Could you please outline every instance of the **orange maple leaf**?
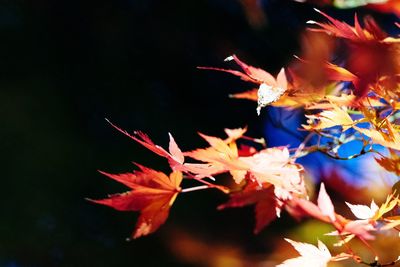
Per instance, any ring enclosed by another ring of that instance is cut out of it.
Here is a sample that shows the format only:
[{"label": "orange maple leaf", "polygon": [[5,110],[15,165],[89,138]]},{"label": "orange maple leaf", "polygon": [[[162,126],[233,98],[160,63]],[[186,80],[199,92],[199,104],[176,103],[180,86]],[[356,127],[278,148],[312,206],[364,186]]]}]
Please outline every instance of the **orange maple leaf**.
[{"label": "orange maple leaf", "polygon": [[[299,93],[295,92],[295,93],[288,95],[286,94],[284,95],[274,102],[269,103],[271,106],[287,108],[288,109],[293,109],[301,107],[319,100],[323,98],[324,94],[308,93]],[[255,88],[248,91],[243,92],[229,95],[230,98],[240,99],[244,99],[253,101],[257,102],[259,98],[258,94],[259,88]]]},{"label": "orange maple leaf", "polygon": [[141,170],[122,174],[112,174],[101,172],[103,174],[133,189],[125,193],[110,195],[109,198],[98,200],[89,200],[96,203],[108,206],[121,211],[140,211],[140,215],[137,222],[132,237],[136,238],[150,234],[157,230],[166,220],[169,214],[169,210],[181,189],[180,184],[182,180],[182,173],[178,171],[174,171],[168,176],[161,172],[136,164]]},{"label": "orange maple leaf", "polygon": [[[190,168],[191,173],[196,173],[198,178],[207,177],[224,172],[231,171],[231,174],[239,180],[243,180],[246,173],[247,166],[238,160],[239,154],[237,146],[235,141],[243,135],[244,131],[242,133],[238,130],[224,130],[228,133],[228,138],[224,140],[220,138],[199,133],[199,135],[209,143],[210,147],[202,149],[198,149],[184,153],[184,155],[203,162],[208,162],[204,164],[185,164],[186,168]],[[194,165],[197,168],[193,168]]]},{"label": "orange maple leaf", "polygon": [[[211,146],[204,149],[197,149],[193,151],[185,152],[184,155],[206,163],[203,164],[204,168],[192,169],[192,173],[198,171],[197,177],[201,178],[225,172],[229,172],[237,184],[241,183],[245,178],[247,173],[251,179],[256,181],[260,184],[267,182],[273,184],[278,188],[287,191],[302,193],[304,188],[302,177],[300,173],[302,169],[300,166],[292,163],[288,149],[284,147],[267,148],[253,154],[244,156],[239,156],[239,152],[236,143],[232,141],[228,142],[219,138],[200,134]],[[282,190],[278,195],[285,194]],[[184,165],[190,167],[187,163]]]},{"label": "orange maple leaf", "polygon": [[392,172],[399,176],[400,174],[400,156],[390,149],[390,157],[387,157],[375,158],[376,162],[387,171]]},{"label": "orange maple leaf", "polygon": [[[245,99],[259,102],[259,106],[263,107],[269,104],[273,106],[289,108],[297,108],[303,106],[322,100],[325,95],[325,87],[329,84],[327,83],[348,81],[356,85],[358,84],[358,77],[344,68],[326,61],[319,63],[306,60],[296,57],[299,61],[298,68],[295,72],[293,69],[288,69],[291,82],[285,82],[285,89],[288,93],[275,97],[274,92],[266,91],[268,97],[264,97],[264,102],[267,104],[263,104],[263,100],[260,96],[261,85],[259,89],[255,88],[248,91],[229,95],[232,98]],[[312,78],[307,76],[317,76],[320,80],[317,87],[308,81]],[[309,73],[312,68],[313,65],[318,65],[318,68],[314,70],[314,73]],[[286,74],[284,78],[280,78],[282,80],[286,80]],[[279,73],[283,76],[283,72]],[[323,67],[321,69],[321,63]]]}]

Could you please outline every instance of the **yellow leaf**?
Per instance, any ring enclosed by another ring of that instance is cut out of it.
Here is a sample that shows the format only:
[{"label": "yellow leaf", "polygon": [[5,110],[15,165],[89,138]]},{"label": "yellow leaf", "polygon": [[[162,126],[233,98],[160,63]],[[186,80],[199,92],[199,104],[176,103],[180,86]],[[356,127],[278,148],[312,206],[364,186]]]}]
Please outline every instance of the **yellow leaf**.
[{"label": "yellow leaf", "polygon": [[307,115],[305,116],[311,120],[315,120],[318,122],[315,124],[307,125],[302,126],[307,130],[319,130],[336,126],[342,126],[344,131],[350,128],[354,125],[354,122],[350,116],[347,112],[345,108],[342,108],[332,103],[332,109],[326,110],[314,115]]},{"label": "yellow leaf", "polygon": [[367,129],[361,128],[354,126],[353,128],[370,138],[371,138],[374,143],[379,144],[388,148],[391,148],[396,150],[400,150],[400,134],[394,128],[392,124],[386,119],[385,118],[384,122],[379,130],[380,131],[373,129]]},{"label": "yellow leaf", "polygon": [[398,203],[399,199],[392,194],[388,196],[385,202],[385,203],[382,204],[379,209],[376,213],[371,219],[374,220],[378,220],[386,213],[392,210]]}]

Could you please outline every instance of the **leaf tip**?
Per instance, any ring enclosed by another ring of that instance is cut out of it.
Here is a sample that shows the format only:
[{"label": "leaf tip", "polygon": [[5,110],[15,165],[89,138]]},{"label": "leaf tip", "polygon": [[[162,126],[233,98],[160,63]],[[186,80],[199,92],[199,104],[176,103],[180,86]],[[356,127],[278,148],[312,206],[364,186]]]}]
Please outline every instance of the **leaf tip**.
[{"label": "leaf tip", "polygon": [[294,54],[293,57],[296,59],[301,61],[301,58],[298,56]]},{"label": "leaf tip", "polygon": [[226,208],[226,205],[225,204],[222,204],[218,205],[216,209],[219,211],[220,211]]},{"label": "leaf tip", "polygon": [[313,10],[319,13],[323,13],[318,9],[316,8],[312,8],[315,9]]},{"label": "leaf tip", "polygon": [[233,55],[227,57],[223,60],[226,62],[234,60],[234,59]]},{"label": "leaf tip", "polygon": [[107,176],[110,174],[101,170],[97,170],[99,173]]}]

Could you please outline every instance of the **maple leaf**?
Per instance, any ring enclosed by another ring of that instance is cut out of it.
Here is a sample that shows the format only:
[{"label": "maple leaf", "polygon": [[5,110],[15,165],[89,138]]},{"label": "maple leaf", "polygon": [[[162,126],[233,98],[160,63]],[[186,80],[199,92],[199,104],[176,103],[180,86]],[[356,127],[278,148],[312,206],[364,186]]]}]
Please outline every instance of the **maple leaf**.
[{"label": "maple leaf", "polygon": [[258,99],[257,103],[258,103],[257,109],[257,114],[260,115],[261,108],[266,106],[278,100],[283,94],[287,89],[287,81],[284,69],[282,68],[277,77],[276,82],[276,83],[271,85],[264,83],[261,84],[259,88],[257,93]]},{"label": "maple leaf", "polygon": [[[278,196],[284,198],[290,197],[290,192],[295,192],[303,195],[305,191],[304,182],[299,172],[303,169],[298,164],[292,164],[288,149],[284,147],[267,148],[257,152],[253,152],[249,155],[243,156],[239,156],[239,151],[234,141],[229,138],[225,140],[216,137],[200,134],[200,136],[208,142],[210,147],[202,149],[197,149],[193,151],[185,152],[184,155],[206,163],[202,167],[197,166],[191,170],[198,178],[207,177],[225,172],[229,172],[238,185],[245,179],[247,173],[251,179],[261,184],[268,182],[274,185]],[[286,197],[281,196],[284,193]],[[186,163],[185,167],[189,167]]]},{"label": "maple leaf", "polygon": [[318,240],[318,247],[307,243],[297,242],[286,238],[284,239],[288,242],[299,252],[300,256],[296,258],[289,259],[276,266],[279,267],[297,267],[301,266],[316,267],[326,267],[329,261],[337,261],[347,259],[352,257],[351,255],[343,253],[334,257],[333,257],[328,249],[325,244]]},{"label": "maple leaf", "polygon": [[290,203],[288,211],[295,217],[300,218],[306,216],[310,216],[322,221],[330,224],[338,230],[329,234],[332,235],[351,236],[347,241],[356,236],[361,239],[366,240],[373,240],[374,236],[369,233],[377,229],[367,220],[354,220],[356,221],[349,220],[340,215],[335,213],[334,207],[332,201],[326,191],[323,183],[322,182],[318,198],[317,205],[305,199],[293,198]]},{"label": "maple leaf", "polygon": [[[302,77],[305,76],[317,76],[318,78],[323,80],[323,85],[319,85],[324,87],[328,81],[340,82],[349,81],[356,85],[358,82],[358,77],[347,70],[341,67],[329,62],[318,63],[315,71],[310,74],[310,67],[316,63],[296,57],[305,66],[301,69],[306,73],[298,74],[289,68],[289,72],[292,82],[288,84],[283,68],[279,74],[278,73],[277,81],[281,80],[285,82],[280,82],[281,86],[276,86],[264,84],[261,84],[259,88],[244,92],[230,95],[231,98],[246,99],[258,102],[258,113],[261,108],[267,105],[289,108],[297,108],[323,99],[325,95],[320,88],[315,88],[309,84],[310,77]],[[320,64],[323,64],[323,68],[321,68]],[[323,75],[325,79],[321,79]],[[288,92],[288,94],[283,93]]]},{"label": "maple leaf", "polygon": [[101,173],[123,184],[133,190],[119,194],[110,195],[109,198],[98,200],[90,200],[92,202],[108,206],[121,211],[140,211],[140,215],[137,222],[132,237],[136,238],[150,234],[157,230],[166,220],[169,214],[169,210],[181,189],[180,184],[182,180],[182,173],[178,171],[174,171],[168,176],[161,172],[136,164],[141,169],[130,173],[118,174]]},{"label": "maple leaf", "polygon": [[383,41],[387,38],[387,34],[380,29],[375,22],[371,17],[367,17],[364,22],[365,26],[365,29],[362,28],[358,19],[357,14],[355,14],[354,19],[354,27],[349,25],[346,23],[337,20],[331,17],[325,13],[317,9],[313,9],[322,15],[329,20],[329,23],[321,23],[313,21],[308,21],[309,24],[314,24],[319,26],[323,29],[310,29],[316,31],[322,31],[335,36],[347,39],[354,41]]},{"label": "maple leaf", "polygon": [[[200,161],[205,162],[204,168],[190,169],[191,172],[195,173],[197,177],[209,177],[213,175],[229,171],[234,171],[230,173],[235,177],[239,177],[240,181],[244,179],[245,171],[247,167],[241,163],[238,159],[238,150],[235,142],[235,138],[232,138],[234,135],[237,139],[241,136],[228,131],[228,138],[224,140],[220,138],[206,135],[199,133],[200,136],[209,143],[210,147],[203,149],[198,149],[184,153],[184,155]],[[193,166],[189,164],[185,167]]]},{"label": "maple leaf", "polygon": [[[294,93],[293,95],[289,95],[285,94],[275,101],[270,103],[271,106],[288,108],[289,109],[293,109],[301,107],[311,103],[318,100],[322,99],[323,95],[314,94],[310,93]],[[244,99],[253,101],[258,102],[259,96],[258,98],[258,93],[259,89],[256,88],[245,92],[233,94],[230,94],[229,97],[237,99]]]},{"label": "maple leaf", "polygon": [[113,127],[125,135],[142,145],[156,154],[163,157],[167,158],[170,165],[173,170],[182,170],[182,165],[184,162],[184,155],[169,132],[169,152],[160,146],[155,144],[145,133],[139,131],[135,131],[133,135],[115,125],[106,119]]},{"label": "maple leaf", "polygon": [[376,162],[387,171],[392,172],[399,176],[400,174],[400,157],[392,150],[390,150],[390,157],[387,157],[375,158]]},{"label": "maple leaf", "polygon": [[318,205],[318,207],[321,211],[323,215],[328,216],[332,222],[336,220],[336,218],[334,208],[332,201],[326,191],[324,183],[321,183],[320,189],[317,201]]},{"label": "maple leaf", "polygon": [[[332,54],[334,53],[335,41],[331,36],[312,31],[308,31],[302,35],[301,50],[301,57],[295,56],[296,60],[287,71],[290,77],[290,83],[291,87],[288,95],[295,96],[299,93],[306,97],[311,94],[314,98],[314,99],[323,97],[327,93],[332,82],[338,82],[349,81],[355,83],[357,82],[357,76],[344,68],[329,62],[332,58]],[[309,99],[308,104],[312,102],[312,99]]]},{"label": "maple leaf", "polygon": [[239,160],[247,164],[247,168],[251,179],[255,179],[260,184],[267,182],[273,184],[275,187],[275,195],[280,199],[285,200],[290,199],[293,193],[301,195],[306,195],[304,180],[301,173],[302,167],[299,165],[292,163],[291,160],[288,149],[285,147],[276,147],[264,149],[253,155],[248,157],[239,157]]},{"label": "maple leaf", "polygon": [[274,196],[274,190],[272,184],[264,184],[260,186],[259,184],[255,182],[249,181],[243,190],[238,192],[232,193],[230,197],[229,201],[224,204],[218,206],[218,209],[221,210],[226,208],[230,208],[241,207],[251,205],[255,205],[255,212],[256,224],[254,229],[254,233],[257,234],[258,233],[277,217],[277,203]]},{"label": "maple leaf", "polygon": [[329,223],[335,222],[338,218],[334,211],[334,207],[332,201],[327,193],[325,189],[324,183],[321,183],[320,189],[317,202],[317,205],[306,199],[296,197],[292,199],[290,203],[291,207],[290,212],[295,217],[300,218],[306,216],[314,217],[319,220],[324,222]]},{"label": "maple leaf", "polygon": [[[310,115],[305,115],[309,120],[309,125],[301,125],[307,130],[319,130],[336,126],[341,126],[344,132],[345,131],[354,125],[354,121],[347,112],[345,108],[337,106],[336,104],[331,103],[331,106],[329,110],[324,110],[318,114]],[[312,123],[315,119],[318,123]]]},{"label": "maple leaf", "polygon": [[[320,65],[319,68],[318,72],[319,76],[325,76],[326,79],[330,81],[346,81],[350,82],[357,83],[358,77],[354,74],[348,70],[344,68],[330,62],[326,61],[324,62],[319,63],[322,64],[322,69]],[[297,59],[307,67],[313,65],[311,64],[315,63],[308,60],[303,59],[297,56],[294,57]],[[291,72],[294,77],[298,79],[297,75],[293,75],[295,73]]]},{"label": "maple leaf", "polygon": [[371,207],[369,207],[365,205],[354,205],[347,202],[346,203],[352,212],[358,219],[365,220],[373,218],[379,209],[379,208],[372,199],[370,206]]},{"label": "maple leaf", "polygon": [[358,82],[358,77],[348,70],[335,64],[328,62],[327,61],[324,65],[324,70],[328,79],[332,81],[346,81],[353,82],[356,86]]},{"label": "maple leaf", "polygon": [[262,69],[258,68],[248,65],[240,60],[236,55],[233,55],[226,58],[225,61],[229,61],[233,60],[234,61],[241,67],[244,72],[242,72],[234,70],[219,68],[211,67],[197,67],[200,69],[213,70],[225,72],[232,74],[239,77],[243,80],[249,82],[255,83],[260,85],[264,83],[270,85],[277,85],[277,80],[269,73]]},{"label": "maple leaf", "polygon": [[376,230],[372,222],[378,219],[377,214],[378,216],[379,208],[372,199],[370,206],[362,205],[354,205],[346,202],[347,206],[349,207],[352,212],[359,220],[351,221],[345,225],[341,234],[345,236],[348,235],[346,242],[350,241],[352,237],[357,236],[361,237],[367,240],[373,240],[375,237],[368,232]]},{"label": "maple leaf", "polygon": [[372,218],[373,220],[377,220],[379,219],[385,214],[393,209],[398,205],[400,204],[399,202],[399,198],[394,195],[395,194],[390,194],[387,198],[385,202],[380,206],[378,210]]},{"label": "maple leaf", "polygon": [[352,73],[356,74],[358,78],[354,83],[354,93],[360,99],[364,98],[373,85],[382,77],[387,76],[390,81],[395,85],[395,78],[399,71],[400,65],[398,61],[398,49],[399,39],[389,37],[385,32],[380,29],[374,20],[370,17],[366,17],[364,21],[364,28],[362,28],[356,14],[354,20],[354,27],[334,19],[321,11],[316,10],[330,21],[327,23],[320,23],[313,21],[309,23],[318,25],[321,29],[311,29],[314,31],[321,31],[340,38],[343,38],[350,43],[349,47],[350,51],[346,63],[346,68]]},{"label": "maple leaf", "polygon": [[[125,131],[113,124],[107,120],[112,126],[125,135],[129,137],[142,145],[151,151],[160,156],[167,158],[170,166],[174,170],[179,171],[187,173],[194,173],[199,175],[194,179],[200,179],[205,177],[209,177],[213,174],[224,172],[220,165],[210,164],[184,163],[184,155],[176,143],[174,139],[170,133],[169,135],[170,139],[169,146],[169,152],[160,146],[155,144],[146,134],[139,131],[135,131],[133,135],[131,135]],[[224,129],[228,136],[225,142],[232,142],[239,138],[246,132],[246,128],[240,128],[236,129]],[[215,188],[227,194],[230,191],[226,187],[217,185],[209,184],[210,188]],[[210,138],[210,142],[218,142],[215,140],[211,141]],[[189,175],[188,177],[193,177]]]},{"label": "maple leaf", "polygon": [[[257,99],[258,103],[257,112],[259,115],[261,108],[266,106],[278,100],[284,93],[288,89],[288,84],[284,69],[282,68],[275,79],[271,74],[262,69],[258,68],[248,65],[240,60],[235,54],[226,58],[225,61],[229,61],[233,60],[242,68],[243,72],[238,71],[234,70],[211,67],[198,67],[199,69],[203,69],[220,71],[229,73],[239,77],[245,81],[254,83],[259,84],[259,88],[257,92]],[[252,94],[253,92],[249,93]]]},{"label": "maple leaf", "polygon": [[361,128],[354,126],[353,128],[371,139],[374,143],[379,144],[388,148],[391,148],[396,150],[400,150],[400,134],[388,120],[389,119],[384,119],[382,124],[379,129],[380,130],[370,129]]}]

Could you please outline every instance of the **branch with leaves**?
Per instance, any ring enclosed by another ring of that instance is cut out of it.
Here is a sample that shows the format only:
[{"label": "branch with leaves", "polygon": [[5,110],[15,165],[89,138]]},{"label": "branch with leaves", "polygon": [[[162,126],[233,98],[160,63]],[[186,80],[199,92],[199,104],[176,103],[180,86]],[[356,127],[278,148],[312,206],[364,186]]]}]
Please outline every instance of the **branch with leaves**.
[{"label": "branch with leaves", "polygon": [[[311,218],[332,226],[336,231],[327,234],[338,238],[337,246],[344,250],[333,257],[325,244],[318,240],[318,247],[286,239],[301,255],[277,266],[326,266],[327,262],[351,259],[358,263],[370,266],[391,266],[399,262],[398,258],[389,263],[382,263],[378,254],[370,244],[381,233],[395,233],[399,236],[400,218],[399,182],[393,185],[393,190],[379,206],[372,200],[370,206],[346,203],[355,218],[351,219],[339,214],[325,188],[324,182],[320,184],[320,189],[316,204],[311,199],[306,187],[305,168],[296,160],[312,153],[318,152],[337,160],[349,160],[371,153],[376,156],[375,161],[387,171],[400,175],[400,126],[399,122],[400,92],[400,63],[400,38],[390,36],[380,29],[372,18],[364,19],[364,29],[355,15],[354,27],[339,21],[318,10],[329,22],[325,23],[309,21],[315,28],[309,29],[320,36],[328,34],[345,42],[350,52],[363,51],[372,59],[378,57],[391,58],[385,65],[379,64],[366,68],[350,57],[339,65],[326,60],[326,55],[316,53],[311,57],[297,57],[289,67],[281,69],[276,77],[265,70],[248,65],[233,54],[224,61],[236,63],[241,70],[210,67],[198,67],[202,69],[220,71],[232,74],[259,87],[249,91],[230,96],[257,101],[256,113],[260,114],[262,108],[270,105],[286,110],[304,110],[305,122],[299,130],[308,133],[299,147],[291,149],[287,147],[267,147],[265,140],[245,136],[247,128],[225,129],[226,137],[221,138],[198,133],[206,141],[208,147],[182,152],[170,133],[169,150],[155,144],[146,134],[139,132],[129,133],[109,122],[117,130],[156,154],[167,159],[172,171],[169,175],[137,164],[140,170],[123,174],[101,173],[129,187],[130,191],[110,196],[104,199],[90,201],[124,211],[139,211],[140,215],[132,237],[137,238],[154,232],[166,221],[171,207],[179,194],[208,189],[216,189],[229,196],[229,201],[218,206],[218,210],[254,205],[256,222],[254,232],[258,233],[285,211],[296,219]],[[350,241],[357,238],[369,249],[376,261],[367,263],[351,248]],[[360,150],[349,156],[342,156],[339,150],[353,142],[360,142]],[[219,183],[219,174],[229,173],[235,186]],[[182,180],[196,180],[200,185],[184,188]],[[379,151],[378,146],[383,147],[387,152]],[[295,136],[304,136],[296,131]]]}]

